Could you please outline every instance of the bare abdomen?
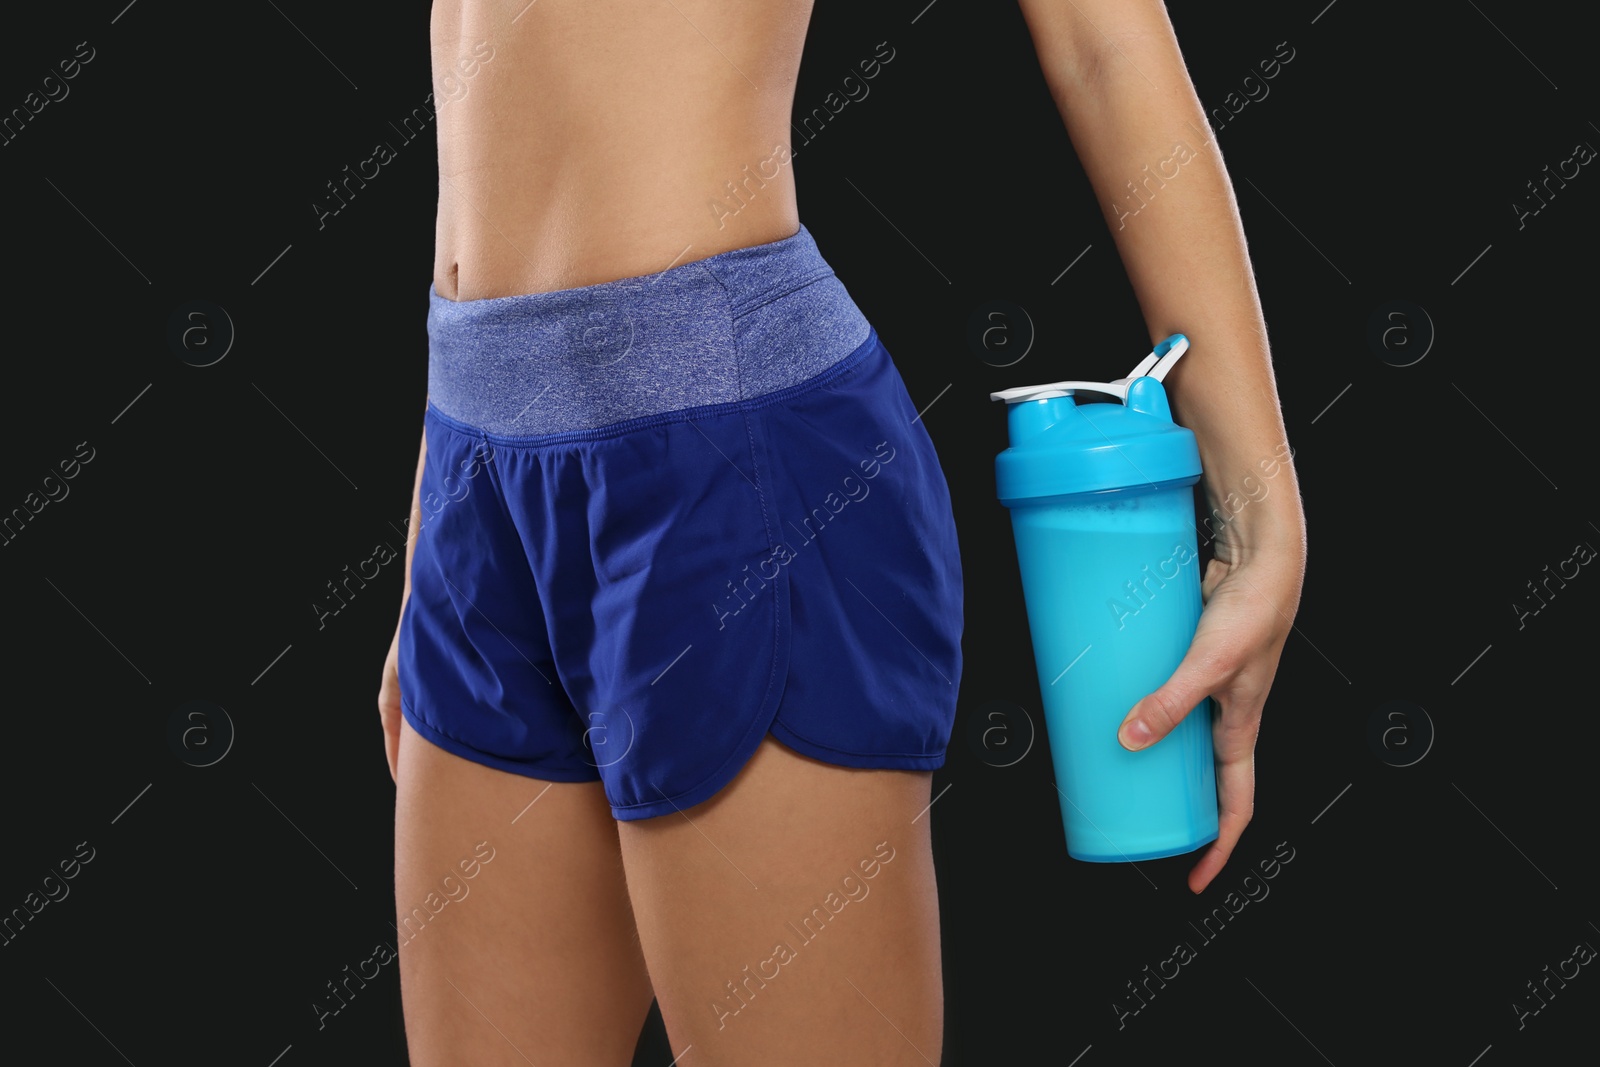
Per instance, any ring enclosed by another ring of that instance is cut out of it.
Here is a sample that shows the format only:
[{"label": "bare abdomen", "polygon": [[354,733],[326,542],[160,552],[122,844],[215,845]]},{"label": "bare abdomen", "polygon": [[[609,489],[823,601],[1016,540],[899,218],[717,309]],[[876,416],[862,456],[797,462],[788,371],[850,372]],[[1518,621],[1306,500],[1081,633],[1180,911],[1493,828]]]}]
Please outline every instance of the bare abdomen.
[{"label": "bare abdomen", "polygon": [[735,3],[728,0],[534,0],[437,0],[431,26],[440,180],[434,278],[439,295],[458,301],[568,288],[654,272],[726,250],[776,240],[796,232],[799,220],[788,153],[790,109],[811,2]]}]

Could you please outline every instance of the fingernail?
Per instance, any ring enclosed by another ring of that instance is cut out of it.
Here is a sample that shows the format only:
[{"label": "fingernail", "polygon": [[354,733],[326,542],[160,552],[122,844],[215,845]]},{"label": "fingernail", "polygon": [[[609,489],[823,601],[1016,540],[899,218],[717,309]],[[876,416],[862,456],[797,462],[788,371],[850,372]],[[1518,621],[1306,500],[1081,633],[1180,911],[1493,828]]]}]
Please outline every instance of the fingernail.
[{"label": "fingernail", "polygon": [[1131,719],[1124,722],[1119,731],[1119,742],[1127,749],[1136,751],[1148,746],[1153,738],[1152,732],[1146,723],[1139,719]]}]

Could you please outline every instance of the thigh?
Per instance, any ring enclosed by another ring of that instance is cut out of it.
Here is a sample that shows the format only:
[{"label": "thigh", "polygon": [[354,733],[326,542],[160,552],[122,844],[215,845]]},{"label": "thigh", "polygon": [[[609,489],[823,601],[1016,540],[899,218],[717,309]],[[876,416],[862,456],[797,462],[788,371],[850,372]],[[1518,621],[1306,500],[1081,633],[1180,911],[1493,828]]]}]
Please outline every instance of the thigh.
[{"label": "thigh", "polygon": [[853,769],[817,762],[767,737],[734,781],[709,801],[670,815],[619,824],[622,848],[640,936],[674,1051],[690,1047],[697,1066],[761,1064],[922,1065],[940,1060],[943,1014],[937,898],[926,814],[932,774],[919,771]]},{"label": "thigh", "polygon": [[599,782],[547,782],[471,763],[424,740],[407,721],[402,727],[397,777],[396,848],[397,931],[403,1005],[411,1063],[417,1067],[516,1065],[557,1063],[600,1067],[629,1064],[652,996],[628,901],[616,827]]}]

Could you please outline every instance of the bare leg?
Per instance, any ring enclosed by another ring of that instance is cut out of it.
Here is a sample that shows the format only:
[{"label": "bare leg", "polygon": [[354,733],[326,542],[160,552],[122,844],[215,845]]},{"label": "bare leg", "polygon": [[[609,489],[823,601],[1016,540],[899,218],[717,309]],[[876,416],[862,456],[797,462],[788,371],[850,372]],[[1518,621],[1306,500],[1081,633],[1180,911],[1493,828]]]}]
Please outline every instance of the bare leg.
[{"label": "bare leg", "polygon": [[396,824],[396,878],[403,1008],[412,1067],[560,1064],[583,1067],[627,1067],[652,996],[626,890],[615,823],[598,783],[548,783],[496,770],[457,757],[425,741],[404,723],[400,743]]},{"label": "bare leg", "polygon": [[918,772],[853,770],[802,757],[769,737],[737,778],[716,797],[685,812],[619,825],[638,928],[675,1053],[692,1044],[695,1067],[803,1064],[937,1065],[941,1052],[943,1010],[937,898],[926,816],[917,818],[929,801],[931,774]]}]

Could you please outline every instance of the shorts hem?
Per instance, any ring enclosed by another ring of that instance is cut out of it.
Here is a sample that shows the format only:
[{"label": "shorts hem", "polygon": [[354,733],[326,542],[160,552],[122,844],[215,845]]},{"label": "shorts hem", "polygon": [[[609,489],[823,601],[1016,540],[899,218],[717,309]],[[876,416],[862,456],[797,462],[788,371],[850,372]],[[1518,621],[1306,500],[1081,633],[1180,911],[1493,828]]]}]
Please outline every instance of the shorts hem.
[{"label": "shorts hem", "polygon": [[402,698],[401,707],[403,717],[421,737],[438,747],[468,761],[525,777],[555,782],[578,782],[601,781],[598,769],[586,770],[563,768],[544,767],[491,754],[476,748],[444,732],[427,721]]},{"label": "shorts hem", "polygon": [[768,731],[780,742],[802,754],[828,763],[856,768],[873,769],[937,770],[942,768],[946,760],[946,751],[929,754],[888,753],[868,753],[839,749],[807,739],[776,719]]},{"label": "shorts hem", "polygon": [[[882,770],[937,771],[945,766],[946,754],[922,755],[856,753],[834,749],[806,741],[778,723],[775,718],[761,737],[769,735],[798,754],[833,765],[857,769]],[[680,811],[694,806],[714,797],[731,781],[731,777],[725,777],[726,765],[719,773],[693,789],[661,801],[647,801],[625,806],[612,805],[613,817],[620,821],[635,821]],[[753,746],[750,752],[737,754],[729,763],[736,762],[741,769],[755,751]]]}]

